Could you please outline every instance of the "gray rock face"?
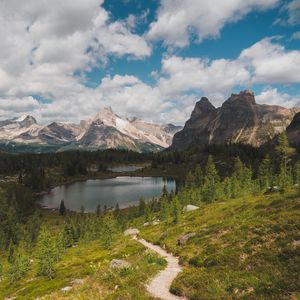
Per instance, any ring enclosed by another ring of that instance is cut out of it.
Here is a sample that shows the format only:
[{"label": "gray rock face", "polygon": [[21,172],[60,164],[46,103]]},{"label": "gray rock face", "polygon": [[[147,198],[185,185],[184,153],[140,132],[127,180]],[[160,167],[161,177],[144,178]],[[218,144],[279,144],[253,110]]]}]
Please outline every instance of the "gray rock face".
[{"label": "gray rock face", "polygon": [[113,259],[110,264],[110,269],[116,269],[129,268],[131,265],[127,262],[123,260],[115,259]]},{"label": "gray rock face", "polygon": [[291,123],[287,128],[286,130],[289,140],[291,144],[299,144],[300,142],[300,112],[298,112],[294,117]]},{"label": "gray rock face", "polygon": [[192,113],[190,118],[186,123],[183,129],[174,135],[172,146],[173,149],[183,150],[193,145],[218,144],[237,143],[250,144],[254,146],[259,146],[273,138],[277,134],[285,130],[290,123],[296,112],[296,109],[289,109],[278,106],[262,105],[256,103],[253,92],[246,90],[236,94],[232,94],[230,98],[224,102],[220,108],[216,108],[211,104],[207,98],[202,98],[196,105]]}]

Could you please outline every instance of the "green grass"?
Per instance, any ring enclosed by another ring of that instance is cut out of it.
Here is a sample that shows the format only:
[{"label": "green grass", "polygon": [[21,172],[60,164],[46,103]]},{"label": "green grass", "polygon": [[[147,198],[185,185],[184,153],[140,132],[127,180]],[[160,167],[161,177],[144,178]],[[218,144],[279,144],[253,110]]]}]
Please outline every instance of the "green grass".
[{"label": "green grass", "polygon": [[[7,297],[17,297],[13,299],[35,299],[42,296],[45,299],[150,299],[146,292],[144,285],[152,276],[165,267],[165,261],[155,254],[151,253],[137,242],[119,235],[111,250],[102,250],[100,241],[82,242],[74,247],[68,249],[60,262],[57,263],[55,278],[51,280],[41,276],[36,276],[37,268],[34,256],[30,257],[33,261],[31,268],[26,277],[18,282],[13,284],[7,279],[0,282],[0,299],[4,299]],[[130,263],[132,267],[125,269],[112,271],[109,267],[110,261],[115,258],[123,259]],[[53,233],[61,222],[55,215],[47,214],[47,222],[48,226],[53,226]],[[71,284],[74,279],[84,279],[84,284]],[[71,290],[67,292],[62,292],[61,289],[67,286],[72,286]]]},{"label": "green grass", "polygon": [[[142,218],[137,219],[131,224],[140,228],[142,237],[154,243],[165,247],[179,257],[183,270],[172,284],[171,291],[178,295],[184,295],[191,299],[300,299],[300,292],[300,250],[299,243],[294,242],[300,240],[300,198],[297,191],[291,191],[287,193],[252,197],[247,197],[203,205],[196,211],[182,215],[177,225],[168,220],[154,226],[142,226],[143,222]],[[30,270],[24,279],[14,284],[5,279],[0,282],[0,300],[10,296],[19,299],[100,299],[152,299],[146,292],[145,283],[167,265],[164,260],[135,241],[129,239],[119,234],[111,250],[103,250],[100,241],[82,242],[66,251],[61,261],[57,265],[55,278],[51,280],[37,275],[37,268],[33,248],[32,255],[33,262]],[[42,211],[43,223],[55,233],[63,226],[64,218],[58,216],[56,212]],[[114,258],[127,260],[131,265],[129,269],[110,271],[109,262]],[[180,246],[177,241],[179,237],[188,232],[196,232],[195,236],[189,239],[186,245]],[[72,290],[62,293],[61,288],[72,285]],[[84,279],[82,284],[72,284],[73,279]]]},{"label": "green grass", "polygon": [[[154,226],[142,228],[142,236],[156,244],[165,245],[168,250],[179,256],[184,269],[173,283],[171,290],[178,295],[185,295],[194,300],[199,299],[300,299],[300,247],[295,245],[294,241],[300,240],[300,201],[295,191],[283,196],[279,194],[274,195],[242,198],[202,206],[199,210],[185,214],[177,225],[171,226],[166,223]],[[196,236],[192,237],[185,246],[179,246],[177,241],[180,236],[189,232],[197,232]]]}]

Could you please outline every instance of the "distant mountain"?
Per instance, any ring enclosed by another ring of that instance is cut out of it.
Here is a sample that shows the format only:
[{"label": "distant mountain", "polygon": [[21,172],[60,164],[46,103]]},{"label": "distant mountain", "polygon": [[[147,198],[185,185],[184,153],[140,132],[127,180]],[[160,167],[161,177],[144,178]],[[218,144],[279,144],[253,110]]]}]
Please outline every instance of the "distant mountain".
[{"label": "distant mountain", "polygon": [[271,139],[277,134],[285,130],[290,123],[297,111],[296,109],[290,109],[278,106],[256,104],[254,93],[246,89],[238,94],[232,94],[223,104],[220,108],[215,108],[205,96],[201,100],[197,102],[189,120],[186,123],[183,129],[175,134],[173,140],[171,149],[183,150],[193,145],[206,144],[218,144],[239,143],[250,144],[254,146],[259,146]]},{"label": "distant mountain", "polygon": [[43,149],[48,149],[52,151],[71,149],[87,149],[94,150],[98,149],[115,148],[129,149],[136,151],[157,151],[170,146],[172,141],[173,135],[178,131],[182,129],[182,127],[169,124],[165,125],[150,123],[135,118],[130,120],[122,118],[113,112],[112,108],[105,108],[92,119],[83,120],[78,124],[58,122],[54,122],[46,126],[37,124],[36,120],[31,116],[25,116],[4,121],[0,121],[0,144],[4,145],[9,148],[26,149],[23,151],[30,151],[31,148],[36,151],[43,151]]}]

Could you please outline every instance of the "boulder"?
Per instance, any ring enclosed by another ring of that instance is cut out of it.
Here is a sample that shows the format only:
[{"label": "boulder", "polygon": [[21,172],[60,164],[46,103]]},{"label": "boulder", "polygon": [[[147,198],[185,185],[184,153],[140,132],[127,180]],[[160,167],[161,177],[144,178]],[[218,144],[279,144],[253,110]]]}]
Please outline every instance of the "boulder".
[{"label": "boulder", "polygon": [[67,286],[61,289],[62,292],[67,292],[71,290],[73,288],[71,286]]},{"label": "boulder", "polygon": [[124,231],[124,235],[128,236],[128,235],[132,236],[131,235],[135,236],[139,234],[139,230],[135,228],[130,228]]},{"label": "boulder", "polygon": [[71,284],[74,285],[80,285],[84,284],[84,279],[73,279],[75,280],[71,281]]},{"label": "boulder", "polygon": [[110,269],[118,269],[127,268],[131,266],[129,263],[123,260],[115,259],[113,259],[110,263]]},{"label": "boulder", "polygon": [[182,246],[185,245],[190,238],[195,236],[196,234],[195,232],[191,232],[181,236],[178,240],[178,245]]},{"label": "boulder", "polygon": [[199,209],[199,207],[194,205],[189,205],[191,204],[187,205],[183,208],[183,212],[188,212],[193,211]]}]

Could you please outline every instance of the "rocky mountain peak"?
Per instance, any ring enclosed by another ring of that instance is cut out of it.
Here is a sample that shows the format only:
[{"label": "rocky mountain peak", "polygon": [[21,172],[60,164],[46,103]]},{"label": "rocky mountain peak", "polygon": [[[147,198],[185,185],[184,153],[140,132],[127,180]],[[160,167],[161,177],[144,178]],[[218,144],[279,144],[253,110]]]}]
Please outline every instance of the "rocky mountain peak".
[{"label": "rocky mountain peak", "polygon": [[[222,106],[218,108],[214,108],[207,98],[202,98],[196,105],[190,119],[186,123],[183,130],[176,133],[173,138],[172,147],[174,149],[182,150],[194,145],[207,144],[241,143],[259,146],[270,140],[277,134],[285,130],[290,123],[296,112],[295,109],[289,109],[278,106],[264,105],[256,104],[254,93],[248,90],[244,90],[237,94],[233,94],[224,102]],[[294,121],[297,123],[298,118]]]},{"label": "rocky mountain peak", "polygon": [[257,104],[256,103],[254,93],[253,91],[249,90],[245,90],[243,91],[242,91],[238,94],[231,94],[231,95],[224,103],[224,105],[231,104],[239,102],[239,103],[243,103],[253,105]]},{"label": "rocky mountain peak", "polygon": [[195,118],[200,116],[201,115],[207,114],[215,110],[216,109],[209,100],[208,98],[204,97],[202,97],[196,104],[191,116],[191,118]]},{"label": "rocky mountain peak", "polygon": [[32,116],[28,115],[23,115],[25,116],[22,116],[16,119],[15,121],[20,124],[21,127],[29,127],[34,124],[38,124],[37,123],[36,119]]}]

